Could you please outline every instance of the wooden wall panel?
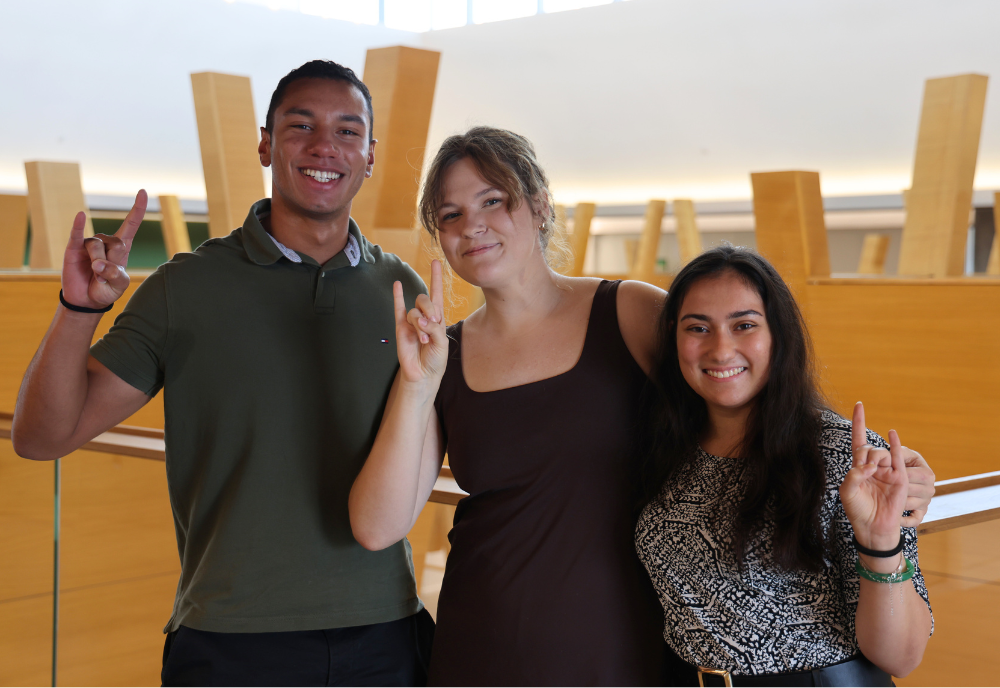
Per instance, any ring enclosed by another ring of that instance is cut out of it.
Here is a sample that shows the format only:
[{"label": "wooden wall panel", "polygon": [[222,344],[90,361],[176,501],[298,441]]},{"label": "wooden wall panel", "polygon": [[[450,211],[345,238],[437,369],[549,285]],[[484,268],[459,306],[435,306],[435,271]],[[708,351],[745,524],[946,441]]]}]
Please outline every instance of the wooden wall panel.
[{"label": "wooden wall panel", "polygon": [[170,195],[160,195],[159,200],[162,218],[161,228],[168,259],[180,252],[191,252],[190,236],[181,206],[178,197]]},{"label": "wooden wall panel", "polygon": [[852,280],[822,280],[807,287],[805,298],[808,304],[809,325],[826,392],[837,411],[848,416],[855,401],[864,400],[870,427],[884,435],[893,427],[899,432],[903,443],[920,450],[931,463],[940,479],[1000,470],[1000,436],[994,431],[994,419],[1000,416],[1000,399],[995,391],[1000,383],[1000,367],[982,364],[1000,351],[1000,280],[936,283],[886,279]]},{"label": "wooden wall panel", "polygon": [[[8,273],[0,275],[0,312],[4,319],[4,336],[0,338],[0,411],[13,412],[18,390],[27,367],[50,324],[58,303],[61,277],[57,274]],[[127,424],[163,428],[163,411],[161,395],[157,395],[152,401],[126,421]],[[95,334],[95,340],[106,333],[134,290],[148,273],[130,271],[131,285],[112,311],[104,315]]]},{"label": "wooden wall panel", "polygon": [[28,207],[28,200],[26,195],[16,195],[0,194],[0,269],[7,268],[19,268],[23,266],[27,239]]},{"label": "wooden wall panel", "polygon": [[990,275],[1000,275],[1000,191],[994,194],[994,235],[990,253],[986,272]]},{"label": "wooden wall panel", "polygon": [[901,276],[959,276],[964,274],[965,251],[975,172],[988,78],[977,74],[966,74],[957,76],[926,80],[911,187],[906,202],[907,213],[902,236],[898,271]]},{"label": "wooden wall panel", "polygon": [[372,177],[365,181],[352,206],[352,214],[363,232],[373,229],[400,229],[413,227],[419,185],[440,59],[439,52],[399,46],[367,50],[363,80],[372,94],[374,117],[374,136],[378,140]]},{"label": "wooden wall panel", "polygon": [[889,235],[870,233],[865,235],[857,271],[860,274],[880,275],[885,273],[885,265],[891,238]]},{"label": "wooden wall panel", "polygon": [[634,261],[629,272],[629,279],[648,281],[656,271],[656,262],[662,231],[662,223],[666,208],[666,202],[662,200],[650,200],[647,205],[643,228]]},{"label": "wooden wall panel", "polygon": [[583,275],[585,261],[590,235],[590,229],[596,208],[595,203],[581,202],[575,206],[573,221],[573,233],[570,239],[570,246],[573,256],[572,268],[566,273],[571,276],[579,276]]},{"label": "wooden wall panel", "polygon": [[895,682],[900,686],[938,686],[949,685],[989,686],[997,684],[996,673],[990,662],[983,662],[982,657],[991,657],[1000,643],[1000,629],[995,622],[996,612],[1000,605],[1000,521],[993,521],[920,537],[919,543],[921,567],[925,577],[935,618],[935,634],[931,637],[921,665],[908,676]]},{"label": "wooden wall panel", "polygon": [[1000,348],[1000,279],[834,279],[817,276],[816,262],[828,273],[829,265],[822,262],[826,239],[818,177],[815,173],[779,172],[753,176],[757,245],[794,291],[809,326],[825,392],[836,411],[848,416],[855,401],[864,400],[870,427],[884,435],[891,428],[897,429],[904,443],[921,451],[933,465],[939,479],[1000,470],[1000,437],[993,431],[994,419],[1000,416],[1000,398],[994,393],[1000,383],[1000,368],[986,364]]},{"label": "wooden wall panel", "polygon": [[[60,269],[74,218],[79,211],[88,211],[83,193],[79,166],[76,162],[25,162],[28,191],[28,199],[32,228],[32,239],[29,262],[31,268],[43,268]],[[88,215],[85,228],[85,236],[92,236],[94,228]]]},{"label": "wooden wall panel", "polygon": [[50,593],[43,595],[0,603],[0,686],[51,686],[51,631],[52,597]]},{"label": "wooden wall panel", "polygon": [[66,685],[157,685],[164,641],[162,630],[170,617],[180,566],[163,462],[85,451],[78,451],[63,460],[60,649],[60,682]]},{"label": "wooden wall panel", "polygon": [[673,215],[676,221],[676,232],[679,249],[681,268],[698,255],[704,251],[700,233],[697,226],[694,205],[691,200],[683,199],[677,199],[672,202]]},{"label": "wooden wall panel", "polygon": [[0,563],[0,685],[49,685],[51,666],[51,627],[53,574],[53,546],[54,464],[25,461],[15,455],[10,440],[0,438]]},{"label": "wooden wall panel", "polygon": [[225,236],[243,223],[252,204],[267,195],[258,153],[259,132],[254,109],[250,81],[248,77],[210,72],[192,73],[191,78],[209,211],[209,230],[212,237]]}]

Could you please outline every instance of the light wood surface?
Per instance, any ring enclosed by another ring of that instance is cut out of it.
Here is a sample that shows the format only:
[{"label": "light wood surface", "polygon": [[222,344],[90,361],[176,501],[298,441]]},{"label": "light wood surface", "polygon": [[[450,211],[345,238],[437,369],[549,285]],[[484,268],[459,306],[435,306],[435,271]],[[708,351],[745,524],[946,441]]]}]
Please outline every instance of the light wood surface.
[{"label": "light wood surface", "polygon": [[906,203],[906,218],[902,234],[898,272],[902,275],[958,276],[964,273],[966,244],[975,172],[988,80],[986,76],[975,74],[965,74],[926,80],[911,186]]},{"label": "light wood surface", "polygon": [[[3,335],[0,339],[0,411],[12,412],[20,384],[27,367],[50,324],[57,307],[60,287],[60,276],[58,272],[0,272],[0,312],[4,319]],[[106,333],[134,291],[149,272],[130,271],[131,285],[111,311],[103,316],[95,334],[94,342]],[[144,427],[163,427],[162,397],[158,394],[153,400],[131,417],[126,423]]]},{"label": "light wood surface", "polygon": [[573,255],[572,268],[566,273],[571,276],[583,276],[584,267],[590,234],[590,230],[596,207],[594,203],[582,202],[575,206],[573,221],[573,233],[570,239],[570,248]]},{"label": "light wood surface", "polygon": [[[32,234],[29,262],[31,269],[46,268],[60,269],[74,219],[79,211],[88,211],[82,188],[79,164],[70,162],[33,161],[25,163]],[[85,236],[93,236],[93,226],[88,214],[85,227]]]},{"label": "light wood surface", "polygon": [[927,584],[935,621],[934,635],[930,639],[921,665],[905,678],[894,680],[898,686],[997,686],[996,670],[990,660],[1000,645],[1000,627],[996,622],[997,611],[1000,607],[1000,519],[937,533],[921,535],[919,543],[920,566]]},{"label": "light wood surface", "polygon": [[662,223],[666,208],[666,200],[649,200],[646,208],[644,222],[636,253],[629,272],[629,279],[648,281],[656,271],[656,262],[662,231]]},{"label": "light wood surface", "polygon": [[857,269],[857,273],[862,274],[882,275],[885,271],[886,259],[891,238],[889,235],[870,233],[865,235]]},{"label": "light wood surface", "polygon": [[[1000,345],[1000,278],[855,278],[805,277],[810,274],[809,253],[795,237],[814,236],[818,244],[826,245],[818,178],[807,186],[792,183],[794,173],[768,173],[780,183],[761,184],[763,175],[754,175],[754,190],[766,194],[766,198],[755,197],[758,248],[772,261],[795,293],[809,325],[824,392],[835,410],[849,417],[854,402],[864,400],[869,426],[884,436],[894,427],[905,444],[923,452],[941,479],[988,472],[1000,468],[1000,437],[993,429],[1000,410],[1000,367],[989,365]],[[787,237],[784,247],[777,241],[783,236]]]},{"label": "light wood surface", "polygon": [[20,268],[24,263],[28,226],[28,200],[26,195],[20,195],[0,194],[0,268]]},{"label": "light wood surface", "polygon": [[417,196],[437,78],[440,52],[402,46],[367,50],[363,80],[371,92],[374,112],[374,136],[378,139],[372,177],[365,181],[352,206],[352,214],[363,231],[375,229],[401,229],[413,227]]},{"label": "light wood surface", "polygon": [[176,253],[185,252],[191,252],[192,249],[186,221],[178,197],[171,195],[160,195],[159,200],[161,212],[161,228],[168,258],[172,258]]},{"label": "light wood surface", "polygon": [[829,252],[819,177],[819,173],[802,171],[751,173],[754,202],[755,233],[757,250],[772,263],[798,298],[804,310],[808,309],[808,302],[801,299],[807,278],[830,276]]},{"label": "light wood surface", "polygon": [[253,104],[250,77],[210,72],[191,73],[191,79],[209,212],[209,230],[212,237],[226,236],[234,229],[242,225],[252,204],[267,195],[258,153],[259,131]]},{"label": "light wood surface", "polygon": [[677,199],[672,202],[672,209],[676,224],[676,233],[679,251],[680,265],[678,269],[686,264],[704,250],[701,237],[697,226],[695,208],[692,200],[685,199]]},{"label": "light wood surface", "polygon": [[990,275],[1000,275],[1000,192],[995,192],[994,197],[993,215],[994,223],[994,235],[988,262],[986,273]]}]

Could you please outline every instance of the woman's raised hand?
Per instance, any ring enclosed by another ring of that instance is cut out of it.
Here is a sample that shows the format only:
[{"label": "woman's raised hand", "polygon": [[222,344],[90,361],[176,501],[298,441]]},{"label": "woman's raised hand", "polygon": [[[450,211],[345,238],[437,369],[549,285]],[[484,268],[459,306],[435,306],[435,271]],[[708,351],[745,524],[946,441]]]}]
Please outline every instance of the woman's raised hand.
[{"label": "woman's raised hand", "polygon": [[401,381],[415,383],[431,380],[438,382],[445,372],[449,346],[444,325],[443,292],[440,261],[434,260],[431,265],[432,270],[430,297],[424,294],[417,295],[414,308],[406,311],[402,286],[398,281],[394,283],[393,290],[395,313],[397,350],[400,366]]},{"label": "woman's raised hand", "polygon": [[856,537],[863,546],[877,550],[891,550],[898,544],[903,511],[906,507],[909,482],[901,444],[895,429],[889,432],[889,451],[868,444],[863,406],[859,401],[854,410],[852,431],[853,465],[840,487],[841,500]]},{"label": "woman's raised hand", "polygon": [[84,238],[85,213],[79,212],[75,218],[64,257],[62,276],[63,297],[70,304],[82,307],[100,309],[114,303],[125,291],[131,281],[125,269],[134,237],[145,213],[147,202],[147,195],[144,189],[137,193],[134,205],[115,235],[98,234],[90,238]]}]

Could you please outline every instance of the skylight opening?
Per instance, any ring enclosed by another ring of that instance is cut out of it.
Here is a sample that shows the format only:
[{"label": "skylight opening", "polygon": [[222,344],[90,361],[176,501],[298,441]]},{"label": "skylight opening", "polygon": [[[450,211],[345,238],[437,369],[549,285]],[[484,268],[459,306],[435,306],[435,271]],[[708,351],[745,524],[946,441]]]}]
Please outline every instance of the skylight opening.
[{"label": "skylight opening", "polygon": [[263,6],[276,11],[293,11],[312,16],[370,25],[383,25],[388,28],[419,33],[474,24],[480,24],[609,4],[627,0],[225,0],[230,3],[236,2]]}]

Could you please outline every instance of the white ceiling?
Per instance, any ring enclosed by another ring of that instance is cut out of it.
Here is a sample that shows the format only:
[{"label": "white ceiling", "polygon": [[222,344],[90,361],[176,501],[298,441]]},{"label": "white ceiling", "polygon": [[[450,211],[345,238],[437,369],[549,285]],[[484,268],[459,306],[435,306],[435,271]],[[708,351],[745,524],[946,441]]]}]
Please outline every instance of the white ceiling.
[{"label": "white ceiling", "polygon": [[[924,78],[974,71],[1000,79],[1000,50],[995,46],[1000,6],[995,0],[803,2],[799,0],[642,0],[418,34],[215,0],[89,0],[36,0],[2,5],[5,39],[0,45],[1,126],[7,134],[0,148],[0,188],[24,189],[24,159],[76,160],[81,163],[87,193],[127,194],[139,186],[192,198],[204,197],[189,72],[209,70],[251,75],[259,119],[279,77],[308,58],[331,58],[362,72],[366,48],[404,43],[443,51],[429,144],[432,149],[447,135],[479,123],[509,127],[535,141],[560,201],[641,202],[651,197],[748,198],[748,172],[789,168],[820,169],[827,195],[895,192],[908,185]],[[976,187],[1000,189],[1000,96],[990,84]]]}]

